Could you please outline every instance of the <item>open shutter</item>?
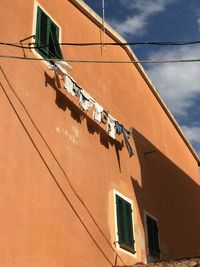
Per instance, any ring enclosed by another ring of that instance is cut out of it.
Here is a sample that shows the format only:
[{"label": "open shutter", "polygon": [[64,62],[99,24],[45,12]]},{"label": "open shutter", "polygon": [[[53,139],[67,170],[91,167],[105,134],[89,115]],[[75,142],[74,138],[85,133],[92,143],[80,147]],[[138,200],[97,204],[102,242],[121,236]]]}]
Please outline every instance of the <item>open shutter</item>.
[{"label": "open shutter", "polygon": [[40,33],[41,19],[41,10],[38,6],[37,10],[37,14],[36,29],[36,42],[38,45],[38,41],[40,40]]},{"label": "open shutter", "polygon": [[[49,45],[48,30],[49,26],[49,20],[46,14],[38,7],[37,13],[37,17],[36,34],[36,45],[39,46],[43,46],[41,45],[47,46]],[[48,48],[44,48],[46,47],[42,48],[38,48],[36,49],[44,58],[48,57]]]},{"label": "open shutter", "polygon": [[50,34],[50,40],[49,44],[50,46],[50,50],[56,59],[57,58],[62,59],[63,57],[61,50],[59,45],[55,45],[55,44],[59,44],[59,28],[52,22],[51,21]]},{"label": "open shutter", "polygon": [[46,47],[36,48],[36,51],[40,53],[44,58],[57,58],[61,59],[63,58],[61,50],[59,45],[53,45],[59,43],[59,29],[57,25],[44,13],[40,7],[38,7],[37,12],[36,36],[36,45],[39,46],[44,46]]}]

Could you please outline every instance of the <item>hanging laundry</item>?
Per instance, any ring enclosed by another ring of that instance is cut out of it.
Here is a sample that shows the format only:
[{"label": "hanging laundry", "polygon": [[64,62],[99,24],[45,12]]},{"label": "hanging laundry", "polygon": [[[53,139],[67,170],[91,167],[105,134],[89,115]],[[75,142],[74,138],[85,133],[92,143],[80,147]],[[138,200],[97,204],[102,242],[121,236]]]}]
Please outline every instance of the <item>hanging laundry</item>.
[{"label": "hanging laundry", "polygon": [[78,97],[79,99],[79,104],[81,108],[85,111],[89,111],[90,109],[96,102],[85,90],[81,90],[80,92],[80,96]]},{"label": "hanging laundry", "polygon": [[101,122],[105,124],[107,123],[108,118],[108,114],[109,112],[105,110],[104,109],[101,113]]},{"label": "hanging laundry", "polygon": [[107,131],[110,137],[111,136],[114,140],[116,136],[116,133],[120,135],[123,133],[125,143],[130,157],[132,157],[134,153],[133,152],[132,148],[129,142],[129,138],[134,135],[132,129],[128,130],[126,130],[124,126],[117,121],[110,115],[108,111],[104,110],[85,90],[80,87],[60,64],[56,62],[51,62],[51,63],[48,67],[49,70],[52,70],[59,75],[62,75],[64,78],[64,86],[67,91],[73,96],[77,96],[79,103],[80,107],[85,111],[88,111],[94,104],[93,119],[100,123],[101,122],[105,124],[107,123]]},{"label": "hanging laundry", "polygon": [[98,104],[99,103],[95,103],[94,106],[93,115],[93,119],[100,123],[101,121],[101,114],[103,111],[103,107]]},{"label": "hanging laundry", "polygon": [[129,140],[130,136],[128,131],[124,128],[123,129],[123,133],[126,146],[130,157],[132,157],[134,154],[131,146],[129,142]]},{"label": "hanging laundry", "polygon": [[107,123],[107,131],[110,137],[111,136],[114,140],[115,138],[116,132],[115,121],[116,121],[109,113]]},{"label": "hanging laundry", "polygon": [[48,67],[49,70],[53,70],[55,72],[59,75],[67,75],[67,71],[58,63],[53,63],[55,64],[50,64]]},{"label": "hanging laundry", "polygon": [[79,100],[81,90],[83,89],[81,88],[74,82],[73,86],[73,90],[75,94],[78,98]]},{"label": "hanging laundry", "polygon": [[115,121],[116,133],[120,135],[124,132],[123,131],[124,126],[117,121]]},{"label": "hanging laundry", "polygon": [[117,134],[119,134],[119,135],[123,133],[124,139],[126,146],[127,149],[130,157],[132,157],[134,154],[131,146],[129,142],[129,139],[132,135],[132,129],[129,131],[125,129],[123,125],[116,121],[115,120],[115,125]]},{"label": "hanging laundry", "polygon": [[64,87],[68,92],[69,93],[73,96],[75,96],[74,87],[74,81],[67,75],[65,75],[64,78]]},{"label": "hanging laundry", "polygon": [[133,128],[129,128],[131,129],[127,130],[127,136],[129,140],[131,136],[132,138],[133,136]]}]

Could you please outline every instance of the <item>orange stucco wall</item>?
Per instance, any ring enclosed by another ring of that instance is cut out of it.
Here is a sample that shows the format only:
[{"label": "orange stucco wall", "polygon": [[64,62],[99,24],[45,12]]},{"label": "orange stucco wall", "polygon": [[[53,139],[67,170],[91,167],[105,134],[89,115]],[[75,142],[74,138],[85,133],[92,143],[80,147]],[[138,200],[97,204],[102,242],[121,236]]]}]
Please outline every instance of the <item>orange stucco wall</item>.
[{"label": "orange stucco wall", "polygon": [[[117,141],[107,135],[104,125],[99,125],[92,120],[92,110],[85,114],[79,107],[77,99],[69,95],[63,87],[62,79],[56,82],[54,73],[47,69],[47,64],[43,62],[0,59],[0,122],[0,215],[0,266],[33,267],[46,266],[50,267],[79,266],[105,266],[129,264],[148,260],[148,251],[145,238],[144,212],[148,212],[158,219],[161,254],[162,258],[170,258],[200,254],[200,219],[199,215],[200,191],[200,182],[197,162],[140,74],[134,65],[127,64],[105,64],[73,63],[70,75],[107,110],[128,128],[133,126],[136,137],[131,142],[135,154],[130,160],[121,136],[117,136]],[[99,27],[67,0],[40,0],[39,3],[61,28],[62,42],[99,42],[101,34]],[[19,0],[11,1],[2,0],[0,10],[1,40],[7,42],[18,42],[22,39],[34,34],[34,9],[36,2]],[[113,189],[118,191],[133,201],[134,225],[136,248],[136,255],[131,255],[115,247],[116,240]],[[98,47],[67,47],[62,47],[64,57],[70,59],[129,60],[127,53],[120,47],[106,47],[105,51]],[[1,46],[0,53],[30,57],[37,57],[33,51]],[[107,34],[106,41],[115,42]]]}]

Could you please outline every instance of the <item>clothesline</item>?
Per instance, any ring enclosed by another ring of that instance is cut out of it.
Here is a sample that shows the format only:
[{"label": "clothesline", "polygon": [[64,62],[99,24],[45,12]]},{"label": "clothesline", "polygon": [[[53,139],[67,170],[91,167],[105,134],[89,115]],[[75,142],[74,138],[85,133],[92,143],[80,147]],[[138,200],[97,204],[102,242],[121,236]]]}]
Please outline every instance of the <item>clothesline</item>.
[{"label": "clothesline", "polygon": [[107,128],[107,131],[108,135],[114,139],[116,139],[116,134],[120,135],[123,133],[125,143],[130,157],[134,156],[133,155],[133,151],[131,146],[129,142],[130,137],[134,135],[133,134],[132,129],[128,130],[120,123],[106,110],[99,104],[97,103],[95,99],[90,96],[84,89],[80,87],[77,83],[68,73],[59,63],[49,64],[48,69],[52,70],[58,74],[58,75],[62,75],[64,78],[64,87],[70,95],[75,96],[78,98],[79,104],[82,110],[86,112],[93,108],[93,119],[100,124],[101,123],[106,124]]}]

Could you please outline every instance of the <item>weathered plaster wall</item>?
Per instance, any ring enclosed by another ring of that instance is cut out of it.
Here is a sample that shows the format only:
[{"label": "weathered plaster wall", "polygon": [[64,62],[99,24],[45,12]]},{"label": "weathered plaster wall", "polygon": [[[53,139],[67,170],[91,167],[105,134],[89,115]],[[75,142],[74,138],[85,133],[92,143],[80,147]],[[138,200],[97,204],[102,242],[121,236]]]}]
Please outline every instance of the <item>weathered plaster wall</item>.
[{"label": "weathered plaster wall", "polygon": [[[1,176],[0,211],[2,215],[0,221],[1,236],[0,241],[0,266],[89,266],[108,266],[113,264],[124,265],[118,256],[128,265],[138,261],[146,261],[146,251],[144,229],[144,209],[158,218],[162,257],[174,257],[199,253],[199,238],[200,220],[198,214],[198,205],[200,198],[199,175],[196,161],[134,65],[73,63],[70,75],[90,94],[117,119],[127,127],[133,127],[137,136],[131,141],[135,155],[130,160],[120,135],[113,141],[107,134],[104,125],[99,125],[92,120],[92,110],[86,114],[80,110],[77,99],[70,96],[63,87],[63,80],[58,84],[53,73],[47,69],[47,64],[42,62],[1,59],[1,65],[4,75],[0,70],[0,97],[1,101],[0,110],[0,170]],[[100,29],[68,1],[51,1],[39,0],[40,4],[62,28],[62,42],[100,42]],[[2,40],[6,42],[18,42],[34,33],[34,1],[25,1],[17,0],[10,2],[2,0],[0,12],[1,31]],[[115,239],[113,188],[133,200],[135,233],[137,252],[134,256],[117,250],[113,252]],[[130,60],[127,54],[121,47],[107,47],[105,51],[98,47],[62,47],[64,57],[69,59]],[[1,54],[23,55],[33,57],[34,53],[28,50],[5,47],[1,47]],[[26,132],[7,99],[3,89],[7,93],[30,136]],[[14,94],[12,89],[16,92],[26,108],[28,115]],[[110,37],[106,35],[106,41],[113,42]],[[63,170],[63,172],[55,160],[55,156]],[[11,86],[6,82],[6,76]]]}]

